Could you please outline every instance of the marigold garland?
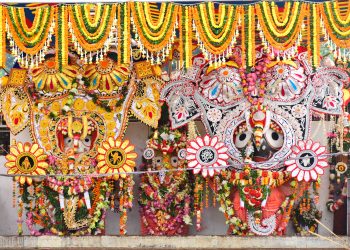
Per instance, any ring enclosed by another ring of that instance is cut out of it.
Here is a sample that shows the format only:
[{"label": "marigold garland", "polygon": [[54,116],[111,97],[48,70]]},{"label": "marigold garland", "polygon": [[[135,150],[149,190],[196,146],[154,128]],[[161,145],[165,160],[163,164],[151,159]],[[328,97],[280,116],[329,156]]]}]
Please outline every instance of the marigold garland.
[{"label": "marigold garland", "polygon": [[248,6],[244,6],[244,16],[242,26],[242,54],[243,52],[242,61],[242,65],[246,65],[249,68],[253,66],[254,66],[255,62],[256,55],[255,54],[255,20],[254,8],[253,4]]},{"label": "marigold garland", "polygon": [[68,30],[68,7],[64,5],[61,5],[57,7],[56,16],[57,24],[55,28],[56,46],[57,53],[56,54],[56,68],[60,71],[62,71],[63,67],[67,65],[68,65],[68,35],[69,37]]},{"label": "marigold garland", "polygon": [[5,12],[5,7],[1,5],[0,6],[0,54],[1,52],[0,59],[0,67],[3,68],[6,64],[6,28],[5,21],[6,17]]},{"label": "marigold garland", "polygon": [[294,2],[292,8],[289,4],[285,6],[284,12],[290,12],[290,15],[283,15],[285,16],[281,23],[276,19],[276,8],[275,3],[262,2],[262,3],[256,5],[256,13],[258,17],[259,22],[264,33],[263,33],[269,43],[275,48],[281,50],[285,50],[289,48],[295,44],[297,38],[299,33],[300,33],[304,18],[306,14],[307,4],[304,3]]},{"label": "marigold garland", "polygon": [[122,3],[117,5],[117,18],[118,22],[117,26],[118,38],[118,43],[117,47],[118,55],[118,63],[121,64],[128,64],[130,61],[131,51],[130,38],[131,40],[130,29],[130,5],[127,3]]},{"label": "marigold garland", "polygon": [[310,14],[308,20],[308,50],[309,56],[311,60],[312,65],[314,68],[318,66],[319,66],[320,48],[320,24],[318,19],[319,15],[319,9],[316,4],[312,4],[311,6],[310,4]]},{"label": "marigold garland", "polygon": [[144,47],[148,50],[152,52],[158,52],[164,48],[168,43],[173,33],[177,17],[178,5],[171,3],[161,3],[160,14],[158,20],[154,20],[151,16],[149,8],[149,3],[141,2],[130,2],[131,12],[137,31],[139,37]]},{"label": "marigold garland", "polygon": [[183,6],[179,7],[179,20],[180,18],[179,27],[179,44],[180,56],[180,60],[183,64],[184,68],[188,68],[191,67],[192,61],[192,31],[191,27],[192,15],[192,9],[188,6]]},{"label": "marigold garland", "polygon": [[334,43],[339,47],[344,48],[348,48],[350,45],[349,39],[350,37],[350,11],[348,8],[345,20],[341,18],[341,17],[338,11],[339,9],[337,2],[326,2],[322,5],[318,5],[318,9],[321,17],[324,21],[325,26],[328,34]]},{"label": "marigold garland", "polygon": [[229,46],[234,36],[238,21],[238,17],[242,7],[237,7],[233,5],[219,5],[218,17],[216,21],[215,14],[214,3],[210,2],[206,2],[192,8],[193,14],[193,19],[199,32],[199,37],[204,44],[205,48],[211,53],[215,55],[219,55],[223,53]]},{"label": "marigold garland", "polygon": [[13,38],[15,45],[22,51],[30,55],[34,55],[38,53],[44,46],[47,39],[48,35],[54,15],[54,8],[49,6],[37,8],[37,13],[36,13],[32,27],[30,29],[26,24],[26,20],[24,12],[24,8],[8,7],[6,9],[6,18],[8,25],[8,30]]},{"label": "marigold garland", "polygon": [[90,13],[91,12],[87,13],[88,10],[85,5],[72,5],[68,7],[71,24],[75,36],[78,42],[83,49],[87,51],[95,51],[101,49],[104,45],[106,41],[110,34],[113,22],[116,9],[116,5],[112,4],[105,4],[101,5],[99,3],[96,7],[96,13],[102,12],[99,20],[94,20]]}]

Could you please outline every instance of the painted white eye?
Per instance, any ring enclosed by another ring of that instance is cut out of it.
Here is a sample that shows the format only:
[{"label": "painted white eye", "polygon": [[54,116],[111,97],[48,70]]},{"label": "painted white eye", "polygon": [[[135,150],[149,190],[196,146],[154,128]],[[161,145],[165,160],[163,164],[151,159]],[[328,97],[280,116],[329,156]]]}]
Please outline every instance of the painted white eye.
[{"label": "painted white eye", "polygon": [[66,137],[64,140],[64,146],[67,148],[71,146],[72,146],[73,142],[73,139],[69,137]]},{"label": "painted white eye", "polygon": [[270,147],[275,148],[273,149],[278,149],[282,147],[284,142],[284,138],[283,134],[277,132],[272,129],[268,129],[265,134],[265,138]]},{"label": "painted white eye", "polygon": [[162,165],[163,161],[162,162],[162,157],[158,156],[159,157],[154,157],[152,163],[153,163],[153,167],[160,167]]},{"label": "painted white eye", "polygon": [[179,163],[179,160],[177,156],[173,156],[172,158],[171,156],[171,164],[173,167],[177,167]]},{"label": "painted white eye", "polygon": [[248,143],[251,139],[252,135],[251,132],[247,131],[244,131],[236,135],[235,143],[236,147],[241,149],[242,148],[246,147]]}]

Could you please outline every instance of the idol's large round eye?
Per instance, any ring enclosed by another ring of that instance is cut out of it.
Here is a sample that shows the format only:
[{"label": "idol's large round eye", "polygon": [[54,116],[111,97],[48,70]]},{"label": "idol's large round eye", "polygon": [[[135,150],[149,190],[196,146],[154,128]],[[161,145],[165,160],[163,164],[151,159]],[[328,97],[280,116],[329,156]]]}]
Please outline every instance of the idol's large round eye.
[{"label": "idol's large round eye", "polygon": [[65,146],[69,146],[73,143],[73,139],[69,137],[66,137],[64,140],[64,144]]},{"label": "idol's large round eye", "polygon": [[161,166],[162,162],[162,157],[158,156],[159,157],[154,157],[152,163],[153,161],[153,166],[156,167],[157,167]]},{"label": "idol's large round eye", "polygon": [[251,132],[247,131],[244,131],[238,134],[237,135],[235,140],[235,144],[237,148],[242,148],[246,147],[248,143],[251,139],[252,136]]},{"label": "idol's large round eye", "polygon": [[269,145],[270,146],[275,149],[278,149],[282,147],[284,142],[284,138],[283,134],[279,133],[272,129],[268,129],[265,134],[265,138],[267,142]]},{"label": "idol's large round eye", "polygon": [[179,163],[179,160],[177,156],[173,156],[172,158],[171,156],[171,164],[173,167],[177,167]]}]

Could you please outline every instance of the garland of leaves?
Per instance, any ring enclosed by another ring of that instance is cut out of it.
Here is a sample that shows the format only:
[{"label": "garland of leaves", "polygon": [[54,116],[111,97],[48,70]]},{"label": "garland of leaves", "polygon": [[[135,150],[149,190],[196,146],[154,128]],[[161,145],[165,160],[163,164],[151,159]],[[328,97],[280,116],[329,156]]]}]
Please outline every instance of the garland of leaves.
[{"label": "garland of leaves", "polygon": [[24,13],[24,8],[10,7],[9,5],[5,10],[9,31],[10,32],[16,46],[18,46],[20,50],[30,55],[34,55],[38,53],[43,47],[47,39],[50,28],[54,15],[54,8],[49,6],[41,7],[37,9],[37,13],[34,19],[33,26],[29,29],[26,24],[26,19]]},{"label": "garland of leaves", "polygon": [[130,2],[131,9],[131,13],[137,30],[137,33],[144,47],[148,50],[152,52],[158,52],[164,48],[168,44],[173,32],[175,25],[178,13],[178,5],[171,3],[163,3],[161,4],[159,20],[155,21],[152,19],[151,14],[149,10],[149,3],[143,2]]},{"label": "garland of leaves", "polygon": [[204,44],[206,49],[212,54],[219,55],[223,53],[229,46],[235,34],[235,31],[237,27],[239,13],[241,12],[241,8],[233,5],[220,5],[218,15],[217,22],[215,19],[215,14],[214,3],[210,2],[202,3],[193,8],[193,19],[199,32],[199,37]]}]

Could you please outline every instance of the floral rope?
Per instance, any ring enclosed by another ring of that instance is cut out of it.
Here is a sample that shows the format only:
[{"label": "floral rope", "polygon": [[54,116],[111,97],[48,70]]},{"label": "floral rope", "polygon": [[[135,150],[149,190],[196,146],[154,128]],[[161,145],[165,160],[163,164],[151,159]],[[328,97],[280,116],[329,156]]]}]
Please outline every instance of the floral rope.
[{"label": "floral rope", "polygon": [[13,7],[6,7],[6,18],[8,25],[8,31],[13,38],[15,45],[22,51],[28,54],[33,55],[37,54],[44,46],[48,36],[51,25],[54,15],[54,8],[49,6],[49,7],[45,6],[38,9],[32,28],[28,29],[25,23],[26,23],[24,12],[24,9],[21,9]]},{"label": "floral rope", "polygon": [[68,30],[68,11],[66,5],[62,5],[57,7],[56,17],[57,23],[56,30],[55,28],[56,45],[56,49],[58,50],[56,54],[56,68],[61,71],[64,66],[68,65],[68,35],[69,37]]},{"label": "floral rope", "polygon": [[131,9],[131,13],[140,39],[144,47],[148,50],[152,52],[158,52],[164,48],[168,44],[169,40],[173,33],[177,17],[178,6],[171,3],[162,3],[161,9],[161,13],[159,18],[156,23],[150,15],[149,10],[149,3],[133,2],[130,3]]}]

